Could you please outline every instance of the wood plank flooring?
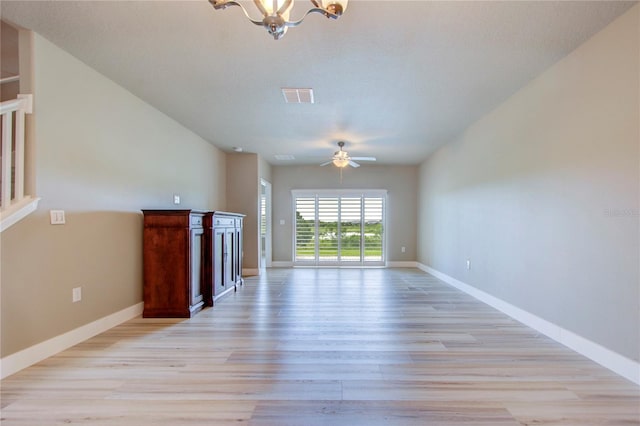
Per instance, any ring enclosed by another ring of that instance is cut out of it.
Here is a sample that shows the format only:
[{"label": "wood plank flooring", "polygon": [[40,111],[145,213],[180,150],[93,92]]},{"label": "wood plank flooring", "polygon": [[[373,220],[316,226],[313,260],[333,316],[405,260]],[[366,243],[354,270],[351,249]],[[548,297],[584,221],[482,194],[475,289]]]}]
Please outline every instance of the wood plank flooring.
[{"label": "wood plank flooring", "polygon": [[342,425],[640,425],[640,388],[590,361],[417,269],[272,269],[265,276],[248,278],[242,288],[190,320],[134,319],[1,381],[1,424],[5,426],[74,424],[87,425]]}]

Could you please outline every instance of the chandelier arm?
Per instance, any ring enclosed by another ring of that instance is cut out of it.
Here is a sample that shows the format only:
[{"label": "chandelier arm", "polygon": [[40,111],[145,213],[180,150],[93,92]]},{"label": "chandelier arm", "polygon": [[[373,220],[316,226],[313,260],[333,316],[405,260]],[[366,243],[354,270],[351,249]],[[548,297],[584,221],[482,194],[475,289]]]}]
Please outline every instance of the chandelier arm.
[{"label": "chandelier arm", "polygon": [[246,18],[251,22],[256,25],[263,26],[263,20],[256,20],[251,17],[246,10],[241,4],[236,1],[232,0],[222,0],[224,1],[216,0],[209,0],[209,3],[216,9],[223,9],[229,6],[238,6],[243,12]]},{"label": "chandelier arm", "polygon": [[338,19],[339,15],[334,14],[322,8],[312,8],[307,11],[299,20],[295,21],[288,21],[284,23],[288,27],[295,27],[302,23],[307,16],[312,13],[320,13],[329,18]]}]

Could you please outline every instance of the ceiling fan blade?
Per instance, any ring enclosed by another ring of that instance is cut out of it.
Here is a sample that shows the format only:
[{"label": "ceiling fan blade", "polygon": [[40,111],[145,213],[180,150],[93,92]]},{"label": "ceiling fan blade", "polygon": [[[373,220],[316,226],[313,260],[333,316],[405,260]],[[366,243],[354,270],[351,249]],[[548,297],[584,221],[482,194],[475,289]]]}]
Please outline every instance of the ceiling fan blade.
[{"label": "ceiling fan blade", "polygon": [[351,160],[349,160],[349,165],[355,168],[359,167],[361,166],[357,163]]},{"label": "ceiling fan blade", "polygon": [[332,164],[333,161],[330,161],[320,164],[320,166],[325,166],[331,164]]},{"label": "ceiling fan blade", "polygon": [[351,157],[352,160],[365,161],[377,161],[376,157]]}]

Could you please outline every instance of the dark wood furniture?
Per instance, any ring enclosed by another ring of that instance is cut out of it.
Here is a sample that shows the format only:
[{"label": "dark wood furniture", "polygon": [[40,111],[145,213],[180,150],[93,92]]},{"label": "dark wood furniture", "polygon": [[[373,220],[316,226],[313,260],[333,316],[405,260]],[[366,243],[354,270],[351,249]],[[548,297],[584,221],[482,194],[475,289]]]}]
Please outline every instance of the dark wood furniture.
[{"label": "dark wood furniture", "polygon": [[207,212],[192,210],[143,210],[144,218],[143,254],[144,288],[144,304],[143,317],[190,317],[204,307],[204,292],[203,281],[206,251],[204,241],[204,230],[203,223]]},{"label": "dark wood furniture", "polygon": [[207,256],[207,264],[205,269],[206,281],[205,303],[212,306],[215,301],[225,294],[243,283],[242,274],[242,258],[243,222],[244,214],[216,211],[206,215],[204,223],[206,232],[205,243],[212,256]]},{"label": "dark wood furniture", "polygon": [[243,283],[242,276],[242,232],[244,215],[235,213],[191,210],[143,210],[144,218],[143,252],[144,290],[144,304],[143,317],[190,317],[206,306],[213,306],[215,300]]}]

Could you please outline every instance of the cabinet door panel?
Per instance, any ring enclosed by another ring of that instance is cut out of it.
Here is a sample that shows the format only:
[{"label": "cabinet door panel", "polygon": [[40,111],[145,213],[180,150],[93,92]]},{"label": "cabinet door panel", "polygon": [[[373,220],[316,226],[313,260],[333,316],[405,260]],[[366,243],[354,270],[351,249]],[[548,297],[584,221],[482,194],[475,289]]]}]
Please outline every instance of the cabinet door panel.
[{"label": "cabinet door panel", "polygon": [[145,308],[160,311],[168,311],[173,309],[177,306],[186,307],[188,303],[188,292],[182,284],[189,276],[189,267],[183,254],[187,252],[189,246],[188,233],[179,229],[157,227],[144,229],[144,289]]},{"label": "cabinet door panel", "polygon": [[234,273],[234,229],[226,229],[225,236],[225,248],[224,265],[223,267],[225,271],[224,272],[225,285],[227,288],[235,284]]},{"label": "cabinet door panel", "polygon": [[143,210],[144,218],[143,244],[144,302],[143,317],[168,317],[189,318],[202,309],[204,304],[203,286],[205,259],[205,254],[203,222],[206,212],[191,210]]},{"label": "cabinet door panel", "polygon": [[204,248],[203,239],[204,233],[203,229],[193,229],[191,232],[191,284],[190,289],[191,307],[203,302],[202,280],[203,276],[203,246]]},{"label": "cabinet door panel", "polygon": [[236,258],[234,262],[235,274],[235,282],[242,283],[242,232],[241,228],[235,228],[235,236],[236,246],[234,252]]},{"label": "cabinet door panel", "polygon": [[214,285],[213,283],[214,291],[214,297],[218,296],[225,290],[224,281],[224,261],[223,263],[224,255],[225,237],[224,230],[218,229],[214,229],[214,246],[213,267]]}]

